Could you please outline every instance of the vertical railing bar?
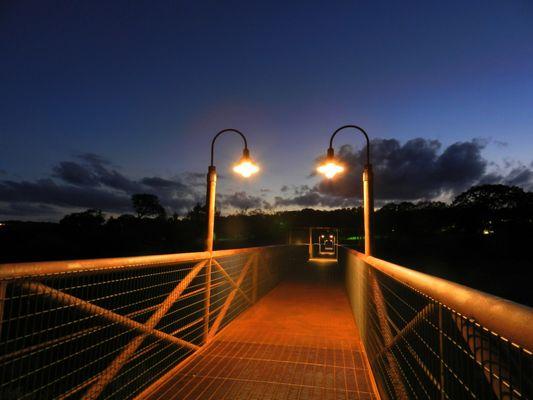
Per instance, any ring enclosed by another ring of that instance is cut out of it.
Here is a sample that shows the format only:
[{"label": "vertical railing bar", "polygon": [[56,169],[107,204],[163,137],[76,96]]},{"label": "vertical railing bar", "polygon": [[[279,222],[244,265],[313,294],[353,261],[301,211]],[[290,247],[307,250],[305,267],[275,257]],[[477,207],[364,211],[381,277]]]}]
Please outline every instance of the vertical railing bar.
[{"label": "vertical railing bar", "polygon": [[[474,356],[474,360],[478,359],[477,358],[477,341],[476,343],[477,338],[475,330],[475,325],[471,325],[472,330],[472,334],[473,346],[472,351]],[[478,379],[477,381],[474,376],[476,368],[476,364],[472,362],[470,370],[471,372],[470,381],[471,381],[475,382],[473,383],[479,385]],[[469,327],[467,324],[467,343],[468,345],[470,330],[469,332]],[[482,388],[485,388],[486,385],[483,385]],[[467,323],[466,319],[465,321],[465,325]],[[472,322],[470,321],[468,320],[468,322]]]},{"label": "vertical railing bar", "polygon": [[[503,394],[503,387],[502,370],[501,365],[502,367],[502,345],[501,340],[498,340],[498,374],[499,378],[498,380],[499,388],[499,392]],[[513,398],[512,382],[512,378],[511,373],[508,378],[509,380],[511,399]],[[511,365],[511,355],[509,351],[508,354],[509,365]],[[498,339],[500,339],[499,336]]]},{"label": "vertical railing bar", "polygon": [[440,367],[440,400],[444,400],[445,396],[444,385],[444,365],[443,336],[442,305],[439,301],[438,306],[438,315],[439,337],[439,345]]},{"label": "vertical railing bar", "polygon": [[[507,350],[507,361],[508,369],[509,369],[507,378],[509,383],[509,388],[510,398],[512,399],[514,396],[514,392],[512,372],[512,351],[511,353],[512,346],[510,342],[507,342],[506,346]],[[503,364],[500,359],[499,368],[500,384],[500,388],[503,382],[501,369]],[[502,392],[502,389],[500,389],[500,392]],[[501,342],[500,340],[500,344],[501,346]]]},{"label": "vertical railing bar", "polygon": [[206,267],[206,272],[205,283],[206,287],[204,297],[204,344],[207,343],[207,339],[209,332],[210,313],[211,293],[211,285],[212,263],[212,258],[211,256]]},{"label": "vertical railing bar", "polygon": [[519,359],[518,363],[519,365],[518,370],[519,368],[519,382],[520,392],[523,393],[525,384],[524,386],[523,369],[523,351],[520,347],[518,350],[518,355]]},{"label": "vertical railing bar", "polygon": [[[501,383],[503,378],[501,375],[501,364],[500,366],[498,376],[496,379],[493,372],[494,368],[493,361],[496,357],[496,355],[501,362],[501,352],[498,352],[498,354],[493,354],[494,348],[494,340],[493,336],[490,332],[486,331],[489,339],[488,342],[489,369],[491,377],[491,386],[497,386],[498,393],[500,398],[501,398],[503,392],[502,391]],[[494,381],[497,379],[497,382]]]}]

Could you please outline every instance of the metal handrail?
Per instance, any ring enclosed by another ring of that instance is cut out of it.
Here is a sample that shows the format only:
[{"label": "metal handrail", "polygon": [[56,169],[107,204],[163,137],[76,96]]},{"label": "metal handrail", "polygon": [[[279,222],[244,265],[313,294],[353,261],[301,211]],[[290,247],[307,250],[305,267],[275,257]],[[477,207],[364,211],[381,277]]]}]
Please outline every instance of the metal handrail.
[{"label": "metal handrail", "polygon": [[294,255],[289,246],[281,245],[201,252],[132,257],[0,264],[0,376],[0,397],[6,396],[50,398],[65,398],[76,395],[88,400],[104,397],[129,398],[212,341],[227,324],[276,285],[283,273],[285,262],[290,263]]},{"label": "metal handrail", "polygon": [[346,287],[352,310],[382,398],[398,399],[427,398],[443,400],[461,398],[502,399],[533,399],[533,382],[531,378],[533,369],[533,310],[528,307],[455,283],[406,268],[341,246],[340,263],[345,267]]},{"label": "metal handrail", "polygon": [[8,263],[0,264],[0,279],[5,280],[26,277],[26,278],[44,275],[48,275],[62,273],[75,273],[97,271],[111,269],[147,268],[159,265],[170,264],[175,264],[199,261],[211,258],[224,257],[240,254],[255,252],[274,247],[281,247],[280,246],[267,246],[222,250],[217,250],[210,253],[209,251],[142,256],[87,259],[35,262]]},{"label": "metal handrail", "polygon": [[399,281],[428,296],[468,318],[472,318],[481,325],[508,340],[533,352],[533,308],[528,307],[466,286],[433,276],[407,268],[373,257],[345,247],[346,250],[373,267]]}]

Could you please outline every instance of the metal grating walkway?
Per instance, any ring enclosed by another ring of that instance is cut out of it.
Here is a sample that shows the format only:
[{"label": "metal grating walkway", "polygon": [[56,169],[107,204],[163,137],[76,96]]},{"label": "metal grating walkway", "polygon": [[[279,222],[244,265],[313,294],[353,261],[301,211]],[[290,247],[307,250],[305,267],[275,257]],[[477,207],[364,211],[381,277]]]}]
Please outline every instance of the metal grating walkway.
[{"label": "metal grating walkway", "polygon": [[213,400],[230,399],[234,400],[289,399],[300,400],[321,399],[376,399],[367,368],[366,356],[359,338],[349,304],[343,286],[330,277],[336,264],[308,264],[301,276],[312,277],[306,281],[293,278],[283,282],[255,305],[240,316],[218,335],[211,345],[196,355],[147,397],[151,399],[209,399]]}]

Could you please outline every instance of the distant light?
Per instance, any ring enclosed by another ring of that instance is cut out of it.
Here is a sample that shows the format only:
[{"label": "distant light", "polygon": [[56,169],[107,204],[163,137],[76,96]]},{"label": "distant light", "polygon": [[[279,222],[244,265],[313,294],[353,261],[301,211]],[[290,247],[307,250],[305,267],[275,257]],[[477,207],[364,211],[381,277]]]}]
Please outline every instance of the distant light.
[{"label": "distant light", "polygon": [[344,167],[333,160],[330,160],[325,163],[320,165],[317,169],[318,172],[326,176],[326,178],[331,179],[337,174],[342,172],[344,171]]},{"label": "distant light", "polygon": [[489,235],[494,233],[494,231],[489,229],[483,229],[482,233],[484,234],[482,235]]},{"label": "distant light", "polygon": [[0,228],[6,226],[6,224],[4,223],[0,223]]},{"label": "distant light", "polygon": [[346,240],[350,241],[363,240],[364,238],[364,236],[349,236],[351,237],[347,237]]}]

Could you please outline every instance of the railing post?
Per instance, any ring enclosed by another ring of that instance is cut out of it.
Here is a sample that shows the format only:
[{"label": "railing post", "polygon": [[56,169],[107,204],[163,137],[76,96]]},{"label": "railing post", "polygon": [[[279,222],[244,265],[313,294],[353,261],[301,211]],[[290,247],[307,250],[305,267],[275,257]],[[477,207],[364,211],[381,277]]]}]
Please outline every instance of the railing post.
[{"label": "railing post", "polygon": [[374,243],[374,233],[373,220],[374,208],[373,185],[373,177],[372,166],[369,164],[365,166],[363,173],[363,189],[364,223],[365,245],[365,255],[373,255]]},{"label": "railing post", "polygon": [[439,346],[440,368],[440,399],[443,400],[445,399],[444,382],[444,362],[443,339],[443,332],[442,309],[442,304],[438,302],[438,316],[439,338]]},{"label": "railing post", "polygon": [[313,256],[313,251],[312,234],[312,229],[310,226],[309,231],[309,242],[308,246],[309,258],[310,260]]},{"label": "railing post", "polygon": [[210,308],[211,287],[212,257],[211,257],[206,267],[205,285],[204,304],[204,345],[207,341],[207,339],[209,332]]},{"label": "railing post", "polygon": [[215,214],[216,190],[216,182],[217,180],[216,169],[214,166],[210,166],[207,176],[207,192],[206,194],[207,224],[205,250],[211,252],[213,251],[214,232]]}]

